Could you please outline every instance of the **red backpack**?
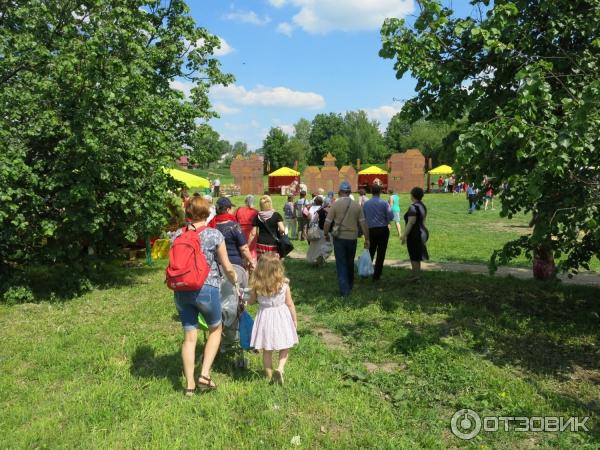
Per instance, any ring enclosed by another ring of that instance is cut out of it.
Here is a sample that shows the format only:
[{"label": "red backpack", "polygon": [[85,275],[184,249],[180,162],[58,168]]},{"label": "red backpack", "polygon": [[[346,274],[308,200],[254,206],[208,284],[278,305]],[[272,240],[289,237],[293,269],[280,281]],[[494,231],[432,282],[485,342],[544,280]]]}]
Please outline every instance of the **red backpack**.
[{"label": "red backpack", "polygon": [[169,252],[169,264],[166,270],[166,282],[168,287],[175,291],[193,291],[201,289],[208,276],[210,269],[201,248],[199,234],[208,227],[201,227],[197,230],[187,230],[175,239]]}]

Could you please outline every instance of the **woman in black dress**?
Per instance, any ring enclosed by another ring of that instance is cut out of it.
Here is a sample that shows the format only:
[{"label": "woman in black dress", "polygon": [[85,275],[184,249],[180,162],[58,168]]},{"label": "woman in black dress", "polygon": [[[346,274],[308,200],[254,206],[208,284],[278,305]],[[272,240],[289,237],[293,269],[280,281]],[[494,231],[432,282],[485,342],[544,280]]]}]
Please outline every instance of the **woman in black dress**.
[{"label": "woman in black dress", "polygon": [[265,195],[260,199],[260,211],[253,221],[253,228],[248,241],[252,242],[256,236],[258,236],[256,249],[258,259],[262,254],[269,253],[273,253],[278,254],[276,239],[285,234],[285,229],[282,216],[277,212],[273,210],[271,196]]},{"label": "woman in black dress", "polygon": [[418,280],[420,276],[421,262],[429,259],[426,243],[429,237],[429,233],[425,225],[425,221],[427,216],[427,209],[422,202],[424,192],[422,188],[416,187],[411,190],[411,197],[412,203],[405,214],[404,218],[406,225],[402,239],[402,244],[406,243],[411,262],[413,274],[411,280]]}]

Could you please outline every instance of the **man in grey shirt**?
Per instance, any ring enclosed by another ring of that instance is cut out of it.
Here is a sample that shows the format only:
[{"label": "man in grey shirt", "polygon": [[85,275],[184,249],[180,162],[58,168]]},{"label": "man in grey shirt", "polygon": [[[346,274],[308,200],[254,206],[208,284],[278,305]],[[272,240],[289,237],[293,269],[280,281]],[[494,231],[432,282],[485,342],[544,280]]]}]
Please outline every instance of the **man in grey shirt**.
[{"label": "man in grey shirt", "polygon": [[351,187],[347,180],[340,184],[338,200],[334,203],[328,214],[324,227],[324,235],[326,240],[330,241],[330,231],[336,224],[339,232],[334,236],[333,243],[339,287],[342,296],[349,296],[352,290],[354,279],[354,260],[356,253],[359,227],[361,227],[365,238],[364,248],[369,249],[369,231],[364,216],[363,211],[359,204],[350,199]]}]

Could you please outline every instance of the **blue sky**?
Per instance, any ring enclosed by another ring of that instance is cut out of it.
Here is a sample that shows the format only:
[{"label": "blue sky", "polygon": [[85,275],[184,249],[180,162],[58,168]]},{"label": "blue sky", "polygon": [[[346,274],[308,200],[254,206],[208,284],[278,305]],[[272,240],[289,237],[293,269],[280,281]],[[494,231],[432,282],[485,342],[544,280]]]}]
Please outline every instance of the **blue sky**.
[{"label": "blue sky", "polygon": [[[215,110],[219,111],[221,117],[211,121],[211,125],[226,139],[233,143],[238,140],[246,142],[252,150],[261,147],[262,141],[271,127],[278,126],[288,133],[293,133],[293,123],[303,117],[311,120],[317,113],[340,112],[362,109],[385,126],[393,114],[401,108],[401,99],[410,98],[414,93],[415,81],[409,76],[396,80],[392,61],[379,58],[380,40],[379,30],[384,17],[401,17],[413,14],[417,8],[414,0],[248,0],[229,3],[221,0],[188,0],[192,15],[198,24],[221,38],[223,42],[218,54],[223,70],[234,74],[236,78],[234,86],[212,88],[211,99]],[[473,7],[465,1],[454,1],[454,9],[461,15],[468,15]]]}]

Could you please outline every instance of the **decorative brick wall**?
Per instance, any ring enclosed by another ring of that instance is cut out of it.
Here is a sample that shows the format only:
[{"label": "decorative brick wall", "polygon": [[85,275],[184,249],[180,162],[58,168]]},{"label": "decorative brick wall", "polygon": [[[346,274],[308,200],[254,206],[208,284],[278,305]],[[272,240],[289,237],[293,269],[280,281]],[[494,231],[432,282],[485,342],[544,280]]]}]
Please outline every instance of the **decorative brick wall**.
[{"label": "decorative brick wall", "polygon": [[423,187],[424,183],[425,163],[425,158],[421,152],[417,149],[408,149],[405,153],[394,153],[389,160],[390,172],[388,179],[388,189],[392,189],[396,192],[409,192],[414,186]]},{"label": "decorative brick wall", "polygon": [[233,160],[230,169],[231,174],[234,178],[234,183],[239,186],[241,195],[246,195],[250,194],[259,195],[264,193],[263,166],[263,161],[261,157],[255,154],[245,158],[240,155]]}]

